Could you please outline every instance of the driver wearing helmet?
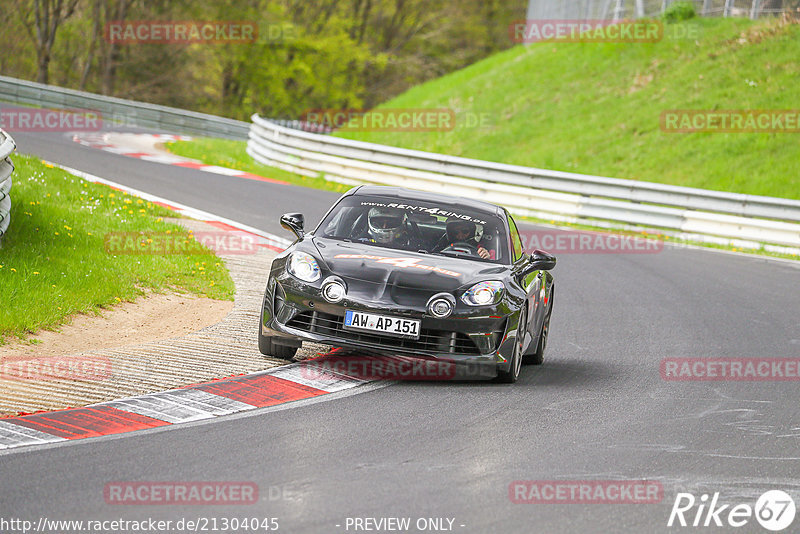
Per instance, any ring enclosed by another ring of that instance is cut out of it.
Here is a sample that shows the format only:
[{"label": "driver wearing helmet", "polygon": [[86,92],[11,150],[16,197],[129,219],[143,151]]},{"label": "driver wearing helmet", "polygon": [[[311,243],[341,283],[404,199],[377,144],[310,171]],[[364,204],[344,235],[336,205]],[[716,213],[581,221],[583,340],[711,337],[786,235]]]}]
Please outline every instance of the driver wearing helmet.
[{"label": "driver wearing helmet", "polygon": [[360,240],[374,243],[395,248],[410,248],[414,245],[406,229],[405,212],[399,208],[379,207],[374,207],[369,210],[367,218],[367,235],[361,238]]},{"label": "driver wearing helmet", "polygon": [[474,246],[478,255],[484,259],[494,259],[494,251],[490,252],[485,246],[476,239],[476,226],[473,222],[451,217],[448,221],[446,227],[446,243],[442,246],[436,248],[439,250],[458,245],[458,243],[463,243]]}]

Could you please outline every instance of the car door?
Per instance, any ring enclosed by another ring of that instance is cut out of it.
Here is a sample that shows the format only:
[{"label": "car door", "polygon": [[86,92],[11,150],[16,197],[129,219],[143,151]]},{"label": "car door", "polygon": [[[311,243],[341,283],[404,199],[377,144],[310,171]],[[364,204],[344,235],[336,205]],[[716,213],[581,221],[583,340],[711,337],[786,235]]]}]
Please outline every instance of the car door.
[{"label": "car door", "polygon": [[[525,344],[523,347],[524,352],[528,352],[531,341],[537,341],[538,330],[534,327],[540,324],[543,311],[542,306],[538,306],[537,298],[542,282],[540,272],[535,272],[519,276],[518,281],[520,285],[526,292],[529,314],[528,312],[526,330],[528,333]],[[524,253],[521,237],[518,228],[512,216],[507,213],[511,246],[511,252],[513,259],[514,271],[519,272],[524,271],[524,267],[528,264],[529,256]]]}]

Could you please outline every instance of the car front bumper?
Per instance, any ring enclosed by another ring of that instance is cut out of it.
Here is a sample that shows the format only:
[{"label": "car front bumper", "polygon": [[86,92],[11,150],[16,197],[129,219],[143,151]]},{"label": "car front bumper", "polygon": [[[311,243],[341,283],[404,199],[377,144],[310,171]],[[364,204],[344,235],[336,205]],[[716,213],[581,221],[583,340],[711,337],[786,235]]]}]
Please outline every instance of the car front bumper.
[{"label": "car front bumper", "polygon": [[[409,356],[453,362],[465,378],[490,378],[496,376],[497,370],[508,370],[513,352],[517,318],[507,303],[502,301],[498,305],[474,308],[459,303],[450,318],[438,319],[428,314],[425,303],[414,306],[401,306],[372,301],[348,294],[340,303],[332,304],[323,298],[318,287],[300,281],[288,275],[270,278],[262,308],[261,335],[272,337],[275,343],[299,346],[302,341],[312,341],[372,354]],[[420,339],[411,339],[358,330],[344,329],[345,309],[421,320]]]}]

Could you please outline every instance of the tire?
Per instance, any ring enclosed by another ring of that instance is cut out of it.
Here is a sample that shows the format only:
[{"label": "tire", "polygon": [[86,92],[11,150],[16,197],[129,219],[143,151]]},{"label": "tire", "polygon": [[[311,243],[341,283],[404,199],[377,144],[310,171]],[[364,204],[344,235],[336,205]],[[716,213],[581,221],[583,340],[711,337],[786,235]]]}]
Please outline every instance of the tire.
[{"label": "tire", "polygon": [[522,309],[516,337],[511,363],[508,371],[498,370],[498,381],[504,383],[514,383],[518,380],[521,368],[522,361],[524,356],[522,351],[523,347],[524,337],[526,333],[527,308]]},{"label": "tire", "polygon": [[277,343],[272,342],[272,337],[264,336],[259,333],[259,350],[262,355],[269,356],[289,361],[293,359],[299,347],[294,347],[276,344]]},{"label": "tire", "polygon": [[549,330],[550,319],[552,312],[552,298],[550,302],[550,307],[544,320],[537,345],[536,350],[533,354],[526,356],[524,361],[529,364],[536,365],[541,365],[544,360],[544,354],[546,349]]},{"label": "tire", "polygon": [[289,361],[293,359],[299,347],[294,347],[276,344],[272,341],[272,337],[262,335],[261,330],[261,319],[259,320],[258,344],[260,353],[265,356],[268,356]]}]

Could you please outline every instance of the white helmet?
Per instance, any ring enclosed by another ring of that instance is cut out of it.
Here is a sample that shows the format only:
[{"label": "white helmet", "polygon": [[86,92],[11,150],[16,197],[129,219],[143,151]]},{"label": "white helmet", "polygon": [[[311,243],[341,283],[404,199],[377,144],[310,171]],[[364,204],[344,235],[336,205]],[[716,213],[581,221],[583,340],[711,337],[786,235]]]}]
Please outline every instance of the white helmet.
[{"label": "white helmet", "polygon": [[404,214],[402,210],[395,208],[371,208],[368,214],[369,235],[377,242],[382,244],[386,244],[390,243],[401,235],[403,226]]}]

